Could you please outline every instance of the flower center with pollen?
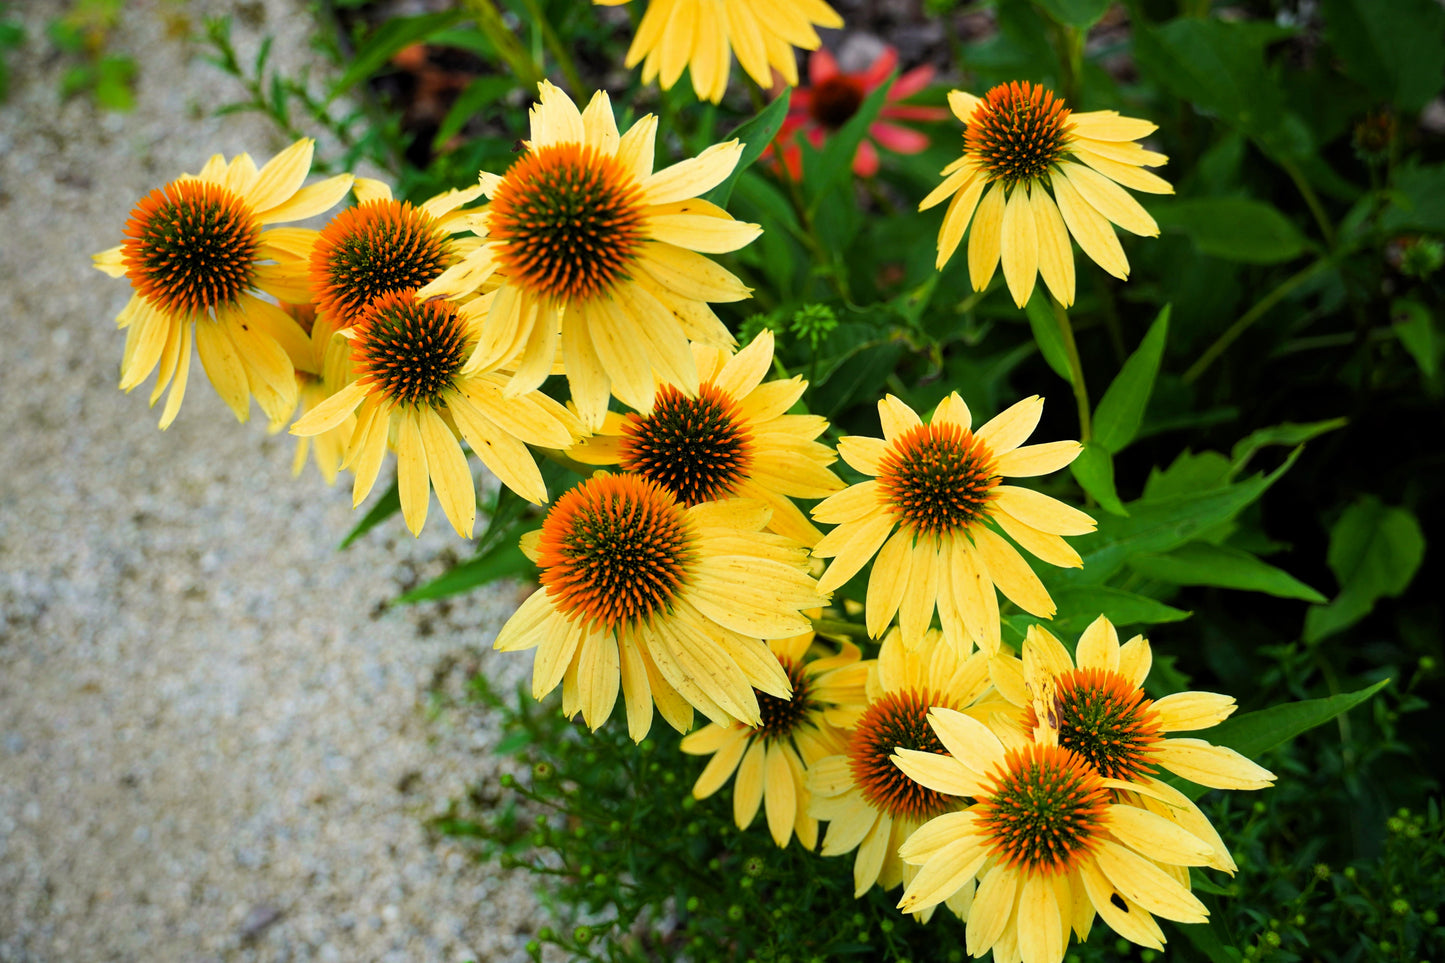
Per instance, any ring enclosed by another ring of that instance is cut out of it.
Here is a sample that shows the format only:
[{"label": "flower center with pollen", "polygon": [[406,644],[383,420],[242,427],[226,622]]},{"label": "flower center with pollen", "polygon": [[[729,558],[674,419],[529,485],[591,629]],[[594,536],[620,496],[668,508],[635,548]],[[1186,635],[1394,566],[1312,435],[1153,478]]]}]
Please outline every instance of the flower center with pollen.
[{"label": "flower center with pollen", "polygon": [[953,802],[950,797],[916,783],[894,764],[891,758],[898,747],[941,754],[948,753],[927,719],[929,708],[934,706],[954,707],[953,699],[927,690],[919,691],[910,689],[887,693],[869,705],[854,729],[847,752],[849,768],[866,801],[874,808],[895,818],[910,818],[922,821],[945,812]]},{"label": "flower center with pollen", "polygon": [[153,306],[165,312],[193,316],[237,301],[253,284],[261,229],[252,211],[235,193],[215,183],[185,178],[153,191],[137,204],[126,225],[121,257],[137,293]]},{"label": "flower center with pollen", "polygon": [[317,306],[336,321],[346,325],[354,321],[370,301],[386,293],[420,288],[441,275],[448,261],[444,235],[432,218],[408,203],[391,200],[374,200],[341,211],[320,233],[310,258],[310,276]]},{"label": "flower center with pollen", "polygon": [[973,155],[991,179],[1009,185],[1039,179],[1066,150],[1073,127],[1067,122],[1071,112],[1052,92],[1025,81],[1000,85],[990,90],[976,106],[966,125],[965,135],[966,153]]},{"label": "flower center with pollen", "polygon": [[837,73],[813,87],[809,113],[820,125],[830,130],[837,130],[855,115],[865,98],[864,86],[857,80]]},{"label": "flower center with pollen", "polygon": [[950,423],[916,426],[896,438],[881,461],[878,479],[880,491],[898,520],[918,535],[936,536],[966,528],[987,513],[988,494],[998,479],[991,471],[993,454],[968,431]]},{"label": "flower center with pollen", "polygon": [[352,343],[352,355],[360,383],[368,384],[395,403],[430,407],[436,405],[443,390],[449,387],[470,353],[465,329],[453,303],[445,301],[418,302],[410,292],[390,292],[382,295],[373,301],[355,327],[356,335]]},{"label": "flower center with pollen", "polygon": [[691,505],[728,496],[747,473],[752,461],[752,443],[731,399],[711,383],[702,385],[697,397],[689,397],[669,384],[658,388],[652,412],[646,416],[632,415],[624,422],[620,444],[621,466],[659,483],[685,504]]},{"label": "flower center with pollen", "polygon": [[[1162,721],[1142,692],[1117,673],[1097,668],[1068,670],[1056,677],[1053,706],[1059,734],[1059,744],[1083,757],[1105,778],[1132,781],[1153,772],[1149,759],[1161,737]],[[1031,707],[1025,711],[1025,726],[1030,732],[1037,723],[1036,711]]]},{"label": "flower center with pollen", "polygon": [[612,631],[623,623],[640,624],[669,609],[685,582],[692,553],[692,537],[681,508],[671,494],[655,482],[634,474],[599,474],[565,493],[545,517],[538,542],[540,582],[559,609],[572,619],[581,618]]},{"label": "flower center with pollen", "polygon": [[810,678],[804,671],[803,663],[786,658],[779,658],[791,685],[791,699],[785,699],[754,689],[759,707],[761,722],[754,730],[768,740],[782,739],[792,734],[815,707],[810,692]]},{"label": "flower center with pollen", "polygon": [[1079,755],[1058,746],[1031,745],[1007,752],[1001,765],[991,775],[991,784],[982,791],[975,809],[980,827],[992,840],[993,850],[1008,867],[1023,867],[1026,872],[1054,875],[1075,866],[1079,857],[1093,851],[1098,841],[1109,798],[1099,775]]},{"label": "flower center with pollen", "polygon": [[639,184],[620,162],[584,145],[565,142],[530,150],[508,170],[492,197],[487,222],[501,272],[535,295],[567,301],[584,300],[608,292],[620,281],[627,278],[642,241],[643,202]]}]

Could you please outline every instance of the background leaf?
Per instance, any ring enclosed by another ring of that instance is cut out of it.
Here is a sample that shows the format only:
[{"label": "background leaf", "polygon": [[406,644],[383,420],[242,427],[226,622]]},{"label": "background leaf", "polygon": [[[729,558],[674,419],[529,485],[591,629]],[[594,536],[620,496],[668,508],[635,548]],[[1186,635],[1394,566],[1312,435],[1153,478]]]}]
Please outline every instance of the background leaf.
[{"label": "background leaf", "polygon": [[1290,220],[1269,204],[1244,198],[1196,198],[1152,203],[1149,210],[1163,230],[1177,231],[1189,237],[1200,253],[1226,260],[1262,264],[1280,263],[1298,257],[1306,248],[1305,238]]},{"label": "background leaf", "polygon": [[1327,560],[1341,587],[1340,593],[1330,605],[1313,608],[1307,613],[1304,638],[1313,643],[1351,625],[1369,613],[1380,598],[1399,596],[1408,586],[1423,560],[1425,545],[1424,535],[1413,513],[1405,509],[1387,506],[1371,494],[1356,500],[1332,527]]},{"label": "background leaf", "polygon": [[1127,447],[1136,437],[1152,392],[1166,342],[1171,308],[1167,305],[1160,312],[1137,349],[1125,362],[1119,374],[1110,385],[1095,410],[1093,422],[1093,440],[1111,453],[1117,453]]},{"label": "background leaf", "polygon": [[743,142],[745,146],[737,165],[723,182],[702,197],[707,200],[722,207],[726,207],[737,178],[758,159],[772,141],[786,116],[791,99],[791,88],[784,88],[783,92],[754,117],[735,128],[725,140],[737,139]]},{"label": "background leaf", "polygon": [[1281,598],[1300,599],[1321,604],[1327,600],[1322,594],[1280,569],[1247,552],[1204,542],[1193,542],[1166,554],[1139,555],[1129,560],[1129,567],[1144,576],[1178,585],[1209,586],[1261,592]]}]

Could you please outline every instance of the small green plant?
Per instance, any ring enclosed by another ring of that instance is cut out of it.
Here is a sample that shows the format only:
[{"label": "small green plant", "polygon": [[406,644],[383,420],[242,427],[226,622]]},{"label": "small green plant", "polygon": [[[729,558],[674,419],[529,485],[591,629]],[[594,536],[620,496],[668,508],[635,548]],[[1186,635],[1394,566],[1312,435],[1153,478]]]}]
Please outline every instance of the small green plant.
[{"label": "small green plant", "polygon": [[62,75],[61,92],[66,99],[86,92],[104,109],[126,112],[134,108],[134,85],[138,70],[136,60],[127,53],[112,52],[108,49],[111,36],[125,10],[125,0],[74,0],[67,13],[48,24],[48,36],[59,50],[75,61]]}]

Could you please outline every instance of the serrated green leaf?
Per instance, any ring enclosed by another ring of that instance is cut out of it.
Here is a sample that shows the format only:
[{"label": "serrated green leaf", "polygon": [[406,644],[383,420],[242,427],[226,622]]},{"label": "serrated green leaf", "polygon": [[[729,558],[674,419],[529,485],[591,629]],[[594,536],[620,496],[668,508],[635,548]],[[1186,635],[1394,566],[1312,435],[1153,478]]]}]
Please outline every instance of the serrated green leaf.
[{"label": "serrated green leaf", "polygon": [[1153,203],[1149,209],[1162,230],[1178,232],[1188,236],[1200,253],[1225,260],[1261,264],[1279,263],[1293,259],[1305,251],[1305,238],[1296,226],[1272,205],[1244,198],[1197,198]]},{"label": "serrated green leaf", "polygon": [[328,92],[327,103],[378,71],[400,50],[412,44],[422,42],[434,34],[458,22],[465,15],[462,11],[453,10],[436,13],[388,19],[383,27],[375,30],[355,54],[350,65]]},{"label": "serrated green leaf", "polygon": [[1111,0],[1037,0],[1040,6],[1060,24],[1081,28],[1091,27],[1100,20],[1109,7]]},{"label": "serrated green leaf", "polygon": [[1394,330],[1401,343],[1411,355],[1427,378],[1433,378],[1439,369],[1439,362],[1442,351],[1445,346],[1437,330],[1432,313],[1425,305],[1414,299],[1396,299],[1390,304]]},{"label": "serrated green leaf", "polygon": [[439,150],[463,129],[467,121],[514,88],[515,82],[513,78],[505,76],[482,76],[474,79],[457,98],[441,123],[433,140],[433,148]]},{"label": "serrated green leaf", "polygon": [[1167,339],[1171,306],[1166,305],[1159,313],[1140,345],[1126,361],[1098,404],[1093,418],[1093,439],[1110,453],[1117,453],[1127,447],[1137,435],[1151,395]]},{"label": "serrated green leaf", "polygon": [[1157,499],[1141,499],[1127,504],[1131,515],[1126,518],[1108,516],[1100,518],[1097,531],[1070,540],[1083,559],[1083,569],[1062,571],[1053,577],[1072,586],[1102,583],[1125,565],[1132,556],[1168,552],[1197,538],[1230,519],[1256,500],[1294,463],[1301,450],[1297,448],[1279,468],[1267,475],[1257,475],[1243,482],[1211,490]]},{"label": "serrated green leaf", "polygon": [[1085,492],[1096,500],[1107,511],[1115,515],[1126,516],[1130,513],[1120,500],[1115,487],[1114,465],[1110,452],[1094,440],[1083,443],[1083,451],[1070,465],[1071,472]]},{"label": "serrated green leaf", "polygon": [[[1385,679],[1359,691],[1324,698],[1287,703],[1233,717],[1201,733],[1206,740],[1214,744],[1228,747],[1251,759],[1256,759],[1267,751],[1333,719],[1370,698],[1392,681]],[[1171,779],[1187,797],[1196,799],[1208,789],[1186,781]]]},{"label": "serrated green leaf", "polygon": [[726,139],[738,139],[745,145],[738,163],[724,181],[703,196],[704,199],[725,208],[737,179],[739,175],[756,161],[772,141],[786,116],[791,99],[791,88],[784,88],[783,92],[754,117],[734,129]]},{"label": "serrated green leaf", "polygon": [[1035,341],[1044,359],[1052,370],[1067,382],[1072,383],[1068,354],[1058,320],[1042,286],[1037,286],[1025,307],[1025,311]]},{"label": "serrated green leaf", "polygon": [[409,604],[461,593],[502,578],[534,575],[537,569],[513,540],[494,546],[489,550],[453,568],[427,583],[394,599],[396,604]]},{"label": "serrated green leaf", "polygon": [[1318,603],[1328,601],[1322,594],[1280,569],[1247,552],[1203,542],[1193,542],[1166,554],[1151,554],[1135,556],[1128,561],[1128,566],[1139,575],[1178,585],[1209,586],[1260,592],[1282,598],[1289,598]]},{"label": "serrated green leaf", "polygon": [[1327,561],[1341,588],[1339,595],[1327,606],[1314,606],[1306,615],[1304,637],[1307,642],[1316,642],[1348,627],[1366,616],[1381,597],[1398,597],[1409,586],[1423,559],[1426,539],[1413,513],[1403,508],[1388,506],[1372,495],[1364,495],[1353,503],[1332,527]]},{"label": "serrated green leaf", "polygon": [[371,507],[362,518],[345,537],[339,545],[337,550],[344,549],[389,517],[400,511],[399,491],[394,477],[387,490]]},{"label": "serrated green leaf", "polygon": [[822,150],[811,155],[817,159],[810,163],[805,149],[804,175],[803,186],[809,200],[809,210],[816,212],[823,198],[834,184],[844,180],[851,173],[852,163],[859,145],[885,104],[895,78],[895,74],[869,94],[852,117],[826,140]]},{"label": "serrated green leaf", "polygon": [[1298,446],[1322,434],[1338,429],[1348,423],[1347,418],[1336,418],[1310,423],[1287,423],[1256,430],[1234,445],[1231,453],[1232,471],[1239,472],[1255,453],[1265,447],[1273,445]]}]

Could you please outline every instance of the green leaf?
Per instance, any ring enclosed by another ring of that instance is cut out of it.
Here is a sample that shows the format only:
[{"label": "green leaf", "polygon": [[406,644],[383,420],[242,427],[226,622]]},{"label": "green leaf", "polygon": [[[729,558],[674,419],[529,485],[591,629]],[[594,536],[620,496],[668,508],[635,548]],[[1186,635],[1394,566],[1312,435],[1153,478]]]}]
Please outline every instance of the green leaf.
[{"label": "green leaf", "polygon": [[1390,204],[1380,217],[1380,228],[1389,231],[1413,229],[1445,234],[1445,164],[1419,165],[1411,163],[1402,166],[1394,175],[1392,189],[1388,194]]},{"label": "green leaf", "polygon": [[375,30],[355,54],[349,67],[330,89],[327,99],[328,104],[341,94],[378,71],[399,51],[407,46],[424,41],[436,33],[458,22],[464,15],[462,11],[453,10],[410,17],[394,18],[386,21],[384,25]]},{"label": "green leaf", "polygon": [[384,520],[400,511],[399,491],[394,477],[388,489],[372,506],[341,542],[337,549],[344,549]]},{"label": "green leaf", "polygon": [[1067,351],[1058,320],[1054,314],[1048,296],[1041,285],[1036,288],[1025,307],[1025,311],[1035,340],[1045,360],[1053,371],[1067,382],[1072,383]]},{"label": "green leaf", "polygon": [[1200,253],[1232,261],[1261,264],[1279,263],[1293,259],[1305,250],[1305,238],[1290,220],[1269,204],[1243,198],[1198,198],[1152,203],[1149,210],[1162,229],[1175,231],[1189,236]]},{"label": "green leaf", "polygon": [[1255,453],[1265,447],[1273,445],[1298,446],[1320,435],[1340,428],[1348,423],[1348,419],[1342,417],[1309,423],[1287,423],[1256,430],[1234,445],[1230,458],[1233,472],[1241,471]]},{"label": "green leaf", "polygon": [[1265,66],[1266,45],[1292,35],[1292,30],[1261,22],[1182,17],[1153,30],[1137,24],[1134,34],[1134,54],[1142,73],[1163,83],[1171,92],[1203,113],[1210,114],[1252,136],[1278,152],[1293,156],[1308,144],[1298,144],[1288,134],[1282,89]]},{"label": "green leaf", "polygon": [[1058,608],[1057,622],[1081,622],[1080,631],[1103,613],[1117,626],[1127,626],[1139,624],[1156,624],[1182,621],[1192,614],[1188,611],[1171,606],[1150,597],[1107,586],[1093,586],[1086,588],[1063,588],[1051,593]]},{"label": "green leaf", "polygon": [[852,163],[858,147],[885,104],[896,75],[872,91],[851,118],[839,129],[828,137],[821,151],[811,155],[817,159],[810,164],[808,160],[809,153],[805,149],[804,176],[804,188],[809,197],[809,210],[815,212],[830,188],[851,174]]},{"label": "green leaf", "polygon": [[733,130],[728,139],[739,139],[745,146],[737,165],[725,180],[702,197],[721,207],[726,207],[735,183],[740,174],[754,163],[772,141],[786,116],[791,99],[791,88],[784,88],[783,92],[754,117]]},{"label": "green leaf", "polygon": [[506,76],[481,76],[474,79],[457,98],[439,126],[433,141],[434,149],[439,150],[458,133],[472,117],[513,89],[515,85],[513,78]]},{"label": "green leaf", "polygon": [[407,604],[439,598],[460,593],[501,578],[534,575],[536,568],[513,540],[495,545],[487,551],[455,567],[427,583],[394,599],[396,604]]},{"label": "green leaf", "polygon": [[1094,441],[1084,442],[1082,453],[1070,464],[1071,472],[1082,488],[1106,510],[1115,515],[1126,516],[1130,513],[1120,500],[1115,487],[1115,476],[1112,456],[1108,450]]},{"label": "green leaf", "polygon": [[1260,592],[1282,598],[1300,599],[1321,604],[1327,600],[1322,594],[1280,569],[1263,561],[1254,555],[1237,549],[1200,542],[1193,542],[1166,554],[1137,555],[1128,561],[1128,566],[1140,575],[1178,585],[1210,586]]},{"label": "green leaf", "polygon": [[1038,0],[1039,5],[1055,20],[1061,24],[1081,28],[1091,27],[1100,20],[1109,7],[1111,0]]},{"label": "green leaf", "polygon": [[[1392,680],[1386,679],[1355,692],[1317,699],[1287,703],[1230,718],[1202,733],[1209,742],[1233,749],[1247,757],[1253,759],[1311,729],[1330,721],[1373,696]],[[1208,788],[1180,780],[1176,785],[1188,798],[1197,799]]]},{"label": "green leaf", "polygon": [[1445,10],[1434,0],[1323,0],[1322,9],[1325,30],[1332,51],[1348,75],[1368,88],[1373,95],[1411,112],[1421,109],[1445,85]]},{"label": "green leaf", "polygon": [[1146,482],[1142,498],[1151,502],[1176,496],[1186,496],[1224,487],[1228,484],[1233,469],[1229,460],[1219,453],[1211,451],[1195,452],[1185,450],[1165,469],[1153,468]]},{"label": "green leaf", "polygon": [[1400,298],[1393,301],[1391,307],[1394,330],[1401,343],[1411,355],[1427,378],[1433,378],[1439,369],[1440,356],[1445,345],[1442,341],[1436,328],[1432,314],[1428,308],[1417,300]]},{"label": "green leaf", "polygon": [[1295,461],[1301,451],[1297,448],[1279,468],[1267,475],[1257,475],[1241,483],[1159,499],[1141,499],[1128,504],[1130,514],[1127,518],[1109,517],[1101,518],[1096,532],[1073,539],[1071,543],[1083,558],[1083,569],[1062,571],[1054,576],[1055,581],[1075,585],[1097,584],[1104,581],[1126,564],[1132,556],[1167,552],[1193,540],[1231,518],[1262,495]]},{"label": "green leaf", "polygon": [[1327,560],[1341,587],[1340,593],[1331,604],[1310,609],[1306,617],[1304,637],[1307,642],[1316,642],[1355,623],[1369,613],[1381,597],[1398,597],[1409,586],[1424,557],[1425,539],[1415,515],[1406,509],[1388,506],[1372,495],[1364,495],[1349,506],[1332,528]]},{"label": "green leaf", "polygon": [[1171,307],[1167,304],[1159,313],[1140,345],[1126,361],[1118,375],[1106,391],[1095,410],[1093,424],[1093,439],[1110,453],[1117,453],[1127,447],[1135,438],[1143,419],[1161,361],[1167,337]]}]

